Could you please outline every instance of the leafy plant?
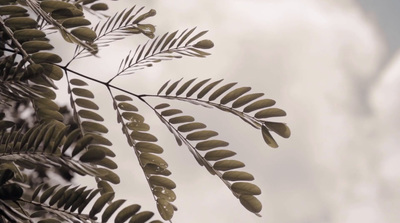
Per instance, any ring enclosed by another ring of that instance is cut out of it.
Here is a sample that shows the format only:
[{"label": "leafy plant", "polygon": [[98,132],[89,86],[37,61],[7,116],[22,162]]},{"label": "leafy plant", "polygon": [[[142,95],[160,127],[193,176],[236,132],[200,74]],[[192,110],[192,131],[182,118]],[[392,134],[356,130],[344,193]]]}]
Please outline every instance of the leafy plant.
[{"label": "leafy plant", "polygon": [[[239,169],[246,165],[233,158],[236,153],[229,149],[229,143],[217,138],[218,133],[179,109],[173,107],[167,102],[175,100],[217,109],[234,115],[260,131],[265,142],[272,148],[279,147],[270,131],[287,139],[290,135],[290,129],[283,123],[270,121],[269,118],[287,115],[283,110],[271,107],[276,103],[271,99],[263,99],[263,93],[250,93],[251,87],[236,87],[236,83],[225,83],[221,80],[180,80],[164,83],[155,95],[141,94],[113,85],[113,80],[124,75],[130,75],[162,61],[177,59],[183,57],[204,57],[211,55],[206,51],[213,47],[213,42],[202,38],[207,31],[198,31],[194,28],[156,35],[154,25],[147,23],[148,19],[156,14],[155,9],[148,10],[135,6],[105,18],[100,12],[108,9],[108,4],[94,0],[64,1],[49,0],[45,1],[29,0],[24,1],[0,0],[0,75],[1,79],[0,92],[1,115],[0,125],[0,217],[2,222],[108,222],[115,213],[114,222],[147,222],[155,213],[148,211],[139,212],[140,207],[137,203],[124,206],[126,200],[114,200],[115,193],[112,184],[119,184],[120,178],[112,171],[118,167],[112,159],[115,155],[112,150],[112,142],[104,135],[109,129],[103,124],[104,118],[97,112],[100,108],[93,100],[96,95],[89,90],[88,86],[94,83],[103,85],[112,100],[116,116],[129,145],[135,153],[154,198],[159,213],[164,220],[171,220],[176,209],[173,202],[176,198],[174,181],[169,178],[168,164],[161,156],[163,149],[157,142],[157,138],[134,103],[140,102],[148,106],[173,135],[179,145],[185,145],[198,163],[222,181],[246,209],[258,215],[262,207],[256,196],[261,193],[260,188],[251,182],[254,178],[252,174]],[[81,58],[95,56],[102,49],[121,39],[142,34],[150,39],[146,43],[138,46],[121,60],[118,72],[106,82],[101,81],[70,68],[70,64]],[[60,65],[64,58],[51,52],[54,47],[47,35],[58,32],[65,41],[76,46],[74,54],[66,65]],[[71,113],[54,102],[57,86],[54,81],[65,81],[70,95]],[[74,174],[93,177],[97,181],[98,188],[72,185],[68,182]],[[100,21],[90,29],[91,22],[84,16],[87,12],[99,15]],[[65,179],[58,183],[46,178],[50,172],[61,176]],[[22,110],[32,110],[32,119],[20,118]],[[147,99],[152,97],[165,101],[160,104],[152,104]]]}]

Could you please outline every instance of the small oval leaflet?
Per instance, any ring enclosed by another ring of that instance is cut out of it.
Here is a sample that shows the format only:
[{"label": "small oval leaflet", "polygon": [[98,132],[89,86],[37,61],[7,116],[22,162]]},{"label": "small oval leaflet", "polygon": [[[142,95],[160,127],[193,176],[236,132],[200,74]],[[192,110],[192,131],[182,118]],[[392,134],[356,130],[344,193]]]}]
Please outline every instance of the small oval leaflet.
[{"label": "small oval leaflet", "polygon": [[57,55],[52,53],[42,52],[39,52],[32,54],[31,59],[36,63],[60,63],[62,61],[61,57]]},{"label": "small oval leaflet", "polygon": [[257,186],[251,183],[245,182],[236,182],[231,185],[232,192],[233,191],[239,194],[252,195],[260,195],[261,193],[261,189]]},{"label": "small oval leaflet", "polygon": [[86,27],[80,27],[73,29],[71,32],[73,35],[82,40],[90,42],[93,42],[97,37],[96,33],[91,29]]},{"label": "small oval leaflet", "polygon": [[106,204],[108,202],[112,200],[115,194],[113,192],[109,192],[102,195],[97,199],[92,207],[92,208],[89,213],[89,217],[93,218],[96,214],[100,212]]},{"label": "small oval leaflet", "polygon": [[162,186],[168,189],[174,189],[176,186],[176,184],[171,180],[165,177],[157,176],[152,176],[149,178],[149,182],[153,185],[160,186]]},{"label": "small oval leaflet", "polygon": [[173,216],[174,212],[174,208],[173,207],[170,203],[170,202],[164,199],[160,198],[158,198],[157,201],[157,208],[161,216],[164,220],[170,220]]},{"label": "small oval leaflet", "polygon": [[271,135],[268,129],[263,125],[262,125],[261,129],[263,138],[266,143],[273,148],[278,148],[278,145]]},{"label": "small oval leaflet", "polygon": [[85,82],[79,79],[71,79],[70,82],[70,84],[77,86],[86,86],[89,85]]},{"label": "small oval leaflet", "polygon": [[213,47],[214,45],[214,44],[211,40],[205,39],[206,40],[202,40],[193,45],[193,47],[201,49],[209,49]]},{"label": "small oval leaflet", "polygon": [[209,100],[210,101],[212,101],[219,97],[219,96],[231,88],[238,83],[235,82],[234,83],[230,83],[223,86],[219,88],[210,95]]},{"label": "small oval leaflet", "polygon": [[146,133],[136,131],[132,131],[131,136],[134,140],[143,141],[151,142],[155,142],[159,140],[153,135],[148,133]]},{"label": "small oval leaflet", "polygon": [[135,145],[136,149],[144,153],[144,152],[155,153],[161,154],[163,151],[162,147],[156,144],[147,142],[137,142]]},{"label": "small oval leaflet", "polygon": [[135,215],[130,219],[129,223],[144,223],[153,217],[154,213],[149,211],[144,211],[142,212],[141,212]]},{"label": "small oval leaflet", "polygon": [[209,141],[205,141],[197,143],[196,148],[197,149],[203,151],[208,150],[219,147],[225,147],[229,145],[229,143],[221,140],[207,140]]},{"label": "small oval leaflet", "polygon": [[231,181],[250,181],[254,180],[254,176],[249,173],[242,171],[226,171],[228,172],[224,172],[222,176],[223,179]]},{"label": "small oval leaflet", "polygon": [[165,160],[158,156],[150,153],[141,153],[140,155],[140,159],[142,166],[146,166],[147,164],[151,164],[156,165],[164,169],[168,167],[168,163]]},{"label": "small oval leaflet", "polygon": [[233,102],[232,106],[233,108],[237,108],[242,106],[260,97],[264,95],[264,93],[255,93],[251,94],[245,95],[239,98],[235,101]]},{"label": "small oval leaflet", "polygon": [[197,129],[201,129],[206,128],[206,125],[202,123],[197,122],[193,122],[193,123],[184,124],[179,126],[178,129],[178,131],[183,132],[189,132]]},{"label": "small oval leaflet", "polygon": [[120,101],[132,101],[132,98],[128,97],[130,96],[122,95],[118,95],[114,97],[115,100]]},{"label": "small oval leaflet", "polygon": [[161,112],[161,115],[164,116],[170,116],[175,115],[181,113],[182,113],[182,111],[178,109],[167,109],[169,110],[165,110]]},{"label": "small oval leaflet", "polygon": [[220,101],[221,104],[226,104],[236,99],[247,92],[251,90],[251,88],[249,87],[242,87],[234,90],[225,95]]},{"label": "small oval leaflet", "polygon": [[250,112],[263,108],[269,107],[275,105],[276,102],[274,100],[270,99],[261,99],[263,100],[259,100],[245,107],[243,111],[247,113]]},{"label": "small oval leaflet", "polygon": [[102,150],[96,149],[92,149],[90,150],[89,150],[81,156],[79,160],[83,162],[93,162],[101,160],[105,158],[105,154]]},{"label": "small oval leaflet", "polygon": [[138,111],[137,107],[131,104],[124,102],[122,102],[118,104],[118,106],[121,110],[128,111],[133,111],[137,112]]},{"label": "small oval leaflet", "polygon": [[233,169],[240,168],[244,167],[245,165],[244,163],[236,160],[221,160],[223,161],[219,161],[215,162],[213,166],[215,170],[225,171]]},{"label": "small oval leaflet", "polygon": [[255,116],[257,118],[266,118],[275,117],[286,116],[286,112],[284,110],[276,108],[268,108],[263,110],[262,110],[256,113]]},{"label": "small oval leaflet", "polygon": [[97,121],[104,121],[103,117],[96,113],[91,111],[82,109],[78,111],[78,115],[83,118],[91,119]]},{"label": "small oval leaflet", "polygon": [[252,195],[240,195],[239,199],[241,204],[248,210],[251,212],[255,213],[259,213],[262,209],[262,205],[260,201],[255,197]]},{"label": "small oval leaflet", "polygon": [[206,160],[211,161],[215,161],[230,157],[231,157],[237,154],[236,153],[232,151],[228,150],[224,150],[223,149],[219,150],[214,150],[206,153],[204,157]]},{"label": "small oval leaflet", "polygon": [[284,138],[289,138],[291,134],[291,132],[289,128],[286,124],[282,123],[270,122],[264,122],[264,125],[269,129],[273,131],[279,135]]},{"label": "small oval leaflet", "polygon": [[119,212],[115,218],[115,222],[124,222],[129,219],[129,218],[133,216],[140,210],[141,206],[140,206],[136,204],[132,204],[124,208]]},{"label": "small oval leaflet", "polygon": [[108,129],[103,125],[102,124],[88,121],[83,121],[81,124],[84,130],[88,132],[95,132],[108,133]]},{"label": "small oval leaflet", "polygon": [[191,116],[178,116],[180,117],[176,117],[169,119],[169,122],[173,124],[184,123],[189,122],[193,122],[195,119]]},{"label": "small oval leaflet", "polygon": [[206,140],[210,138],[218,135],[218,133],[214,131],[210,130],[199,130],[201,131],[197,131],[189,134],[185,137],[189,140]]},{"label": "small oval leaflet", "polygon": [[94,94],[90,91],[86,89],[80,88],[72,88],[72,91],[75,95],[88,98],[94,98]]},{"label": "small oval leaflet", "polygon": [[102,222],[107,222],[112,215],[126,200],[122,199],[114,201],[105,209],[105,210],[102,215]]}]

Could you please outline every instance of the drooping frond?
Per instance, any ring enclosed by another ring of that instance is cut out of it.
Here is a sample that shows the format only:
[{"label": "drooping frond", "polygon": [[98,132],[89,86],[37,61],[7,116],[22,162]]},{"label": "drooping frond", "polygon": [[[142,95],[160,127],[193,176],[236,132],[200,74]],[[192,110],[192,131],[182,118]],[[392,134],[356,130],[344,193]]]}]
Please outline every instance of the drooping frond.
[{"label": "drooping frond", "polygon": [[[55,168],[66,167],[81,175],[89,175],[103,179],[113,183],[119,183],[119,177],[109,169],[115,169],[117,165],[106,157],[110,152],[103,148],[93,148],[83,152],[83,149],[91,143],[92,138],[86,137],[78,138],[80,135],[79,131],[73,131],[67,135],[68,127],[57,121],[52,121],[46,122],[29,129],[26,133],[22,132],[22,128],[17,131],[12,122],[1,120],[0,127],[3,131],[0,136],[0,159],[1,163],[12,163],[24,168],[30,169],[34,169],[39,166],[46,168]],[[107,168],[99,168],[94,165],[102,165]],[[12,127],[9,132],[4,130]],[[71,146],[75,143],[75,146]]]},{"label": "drooping frond", "polygon": [[261,202],[254,196],[262,193],[259,187],[246,181],[251,181],[255,179],[251,174],[243,171],[237,171],[236,169],[244,167],[244,163],[240,161],[232,159],[232,157],[237,154],[233,151],[222,148],[229,145],[228,142],[213,138],[219,134],[212,130],[207,130],[206,125],[200,122],[196,122],[192,116],[184,115],[182,111],[179,109],[170,108],[169,104],[163,103],[154,107],[154,110],[160,119],[175,136],[179,145],[184,143],[200,165],[205,167],[212,175],[217,175],[240,201],[246,209],[258,215],[262,208]]},{"label": "drooping frond", "polygon": [[[107,18],[106,22],[100,22],[92,29],[97,33],[97,37],[93,41],[97,48],[109,46],[108,45],[112,42],[123,39],[128,36],[134,34],[143,34],[150,38],[154,38],[155,27],[150,24],[141,24],[144,20],[155,15],[156,11],[152,9],[144,13],[139,13],[145,8],[142,7],[135,11],[136,6],[133,6],[132,8],[124,10],[115,14],[111,17]],[[81,57],[90,56],[90,54],[82,54],[84,50],[78,45],[75,53],[74,58],[78,58],[81,53]]]},{"label": "drooping frond", "polygon": [[[285,123],[269,121],[269,118],[276,117],[285,116],[286,112],[278,108],[271,108],[271,106],[275,105],[275,101],[271,99],[258,99],[263,96],[263,93],[247,93],[252,89],[249,87],[241,87],[231,90],[237,83],[228,83],[213,90],[222,80],[215,81],[206,85],[206,83],[211,79],[202,80],[190,88],[195,79],[191,79],[178,88],[180,80],[169,85],[169,81],[162,85],[157,94],[151,96],[156,97],[178,100],[189,102],[198,105],[202,105],[208,107],[214,107],[226,112],[233,114],[239,117],[247,123],[256,128],[261,129],[264,140],[268,145],[274,148],[278,147],[278,145],[273,137],[271,136],[270,131],[274,132],[280,136],[286,138],[290,137],[290,130]],[[142,97],[150,96],[152,95],[142,95]],[[176,90],[175,94],[171,93]],[[245,107],[241,110],[238,110],[243,107]],[[161,93],[165,90],[164,94]],[[183,96],[182,94],[186,92]]]},{"label": "drooping frond", "polygon": [[174,182],[167,177],[172,173],[167,169],[168,165],[167,162],[158,155],[163,152],[163,148],[156,144],[157,138],[149,132],[150,126],[144,122],[144,117],[138,113],[137,107],[131,104],[132,99],[125,95],[118,95],[114,97],[114,107],[117,112],[118,122],[122,123],[122,132],[126,135],[128,143],[133,148],[152,192],[157,205],[157,209],[164,220],[169,220],[173,217],[174,211],[178,209],[171,203],[177,198],[173,190],[176,186]]},{"label": "drooping frond", "polygon": [[[87,189],[83,187],[67,185],[66,186],[56,185],[50,187],[46,189],[42,188],[44,184],[40,184],[34,191],[30,199],[19,199],[17,202],[25,206],[34,206],[36,210],[26,214],[32,219],[39,218],[43,218],[43,214],[46,213],[48,218],[52,218],[52,222],[69,222],[73,221],[84,222],[109,222],[110,218],[115,214],[114,223],[124,222],[130,220],[129,222],[146,222],[153,217],[154,213],[147,211],[139,212],[141,206],[137,204],[133,204],[123,207],[122,206],[126,201],[122,199],[113,201],[115,193],[112,191],[102,193],[102,189]],[[87,205],[94,200],[93,204],[88,211]],[[99,221],[96,219],[102,219]]]},{"label": "drooping frond", "polygon": [[130,52],[128,56],[124,59],[121,62],[117,75],[126,75],[131,74],[146,67],[149,67],[156,63],[167,60],[170,60],[184,56],[199,57],[204,57],[210,55],[210,54],[202,50],[213,48],[213,43],[209,40],[204,40],[196,41],[208,31],[203,31],[196,34],[192,35],[195,30],[195,28],[188,31],[187,29],[178,35],[178,31],[170,33],[166,33],[162,36],[150,41],[143,45],[138,46],[134,53]]},{"label": "drooping frond", "polygon": [[[39,2],[35,0],[26,0],[26,3],[32,11],[34,11],[38,16],[49,24],[57,28],[62,36],[67,42],[74,43],[84,48],[90,52],[94,54],[97,52],[97,49],[91,45],[96,37],[96,33],[92,30],[86,27],[81,27],[91,24],[88,20],[78,17],[83,16],[83,12],[75,5],[67,2],[59,1],[45,1]],[[74,28],[72,31],[68,30],[68,28]]]}]

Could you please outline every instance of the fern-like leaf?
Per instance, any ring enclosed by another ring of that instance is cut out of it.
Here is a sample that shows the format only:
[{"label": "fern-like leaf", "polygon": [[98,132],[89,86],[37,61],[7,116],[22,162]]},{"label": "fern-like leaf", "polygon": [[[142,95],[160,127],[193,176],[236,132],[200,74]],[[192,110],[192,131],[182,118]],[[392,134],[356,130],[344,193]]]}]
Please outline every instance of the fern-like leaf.
[{"label": "fern-like leaf", "polygon": [[[249,181],[254,180],[254,177],[249,173],[241,171],[236,171],[236,169],[244,167],[244,163],[230,158],[237,154],[229,149],[221,149],[219,148],[228,146],[227,142],[213,138],[219,134],[216,132],[211,130],[207,130],[205,124],[197,122],[193,119],[172,124],[171,120],[178,118],[188,117],[182,114],[182,110],[169,108],[169,105],[165,104],[157,105],[154,110],[160,119],[175,136],[176,139],[179,139],[178,143],[183,142],[188,148],[199,164],[205,167],[210,173],[219,177],[222,181],[232,192],[239,200],[244,195],[249,195],[253,196],[261,194],[261,191],[259,187],[251,183],[242,181]],[[258,215],[261,210],[261,203],[252,206],[248,204],[244,205],[247,209]],[[254,197],[257,201],[259,200]],[[234,181],[233,183],[229,181]]]},{"label": "fern-like leaf", "polygon": [[[290,137],[290,130],[285,123],[269,121],[269,118],[285,116],[286,112],[277,108],[271,108],[275,103],[275,101],[270,99],[258,99],[264,95],[263,93],[247,93],[252,89],[249,87],[241,87],[231,90],[237,83],[229,83],[221,86],[215,89],[215,88],[222,80],[215,81],[207,85],[204,85],[211,79],[206,79],[199,82],[190,88],[188,87],[193,83],[193,79],[183,84],[176,92],[174,97],[172,93],[180,82],[176,82],[168,87],[169,82],[165,82],[156,95],[142,95],[142,97],[150,96],[189,102],[196,105],[201,105],[207,107],[214,107],[226,112],[236,115],[247,123],[256,128],[261,130],[264,141],[270,146],[274,148],[279,146],[269,132],[272,131],[284,138]],[[179,96],[187,90],[186,97]],[[164,94],[160,94],[166,89],[168,89]],[[192,96],[198,92],[196,97]],[[209,95],[207,100],[205,95]],[[238,109],[243,108],[242,111]],[[220,97],[219,101],[216,100]]]},{"label": "fern-like leaf", "polygon": [[143,45],[139,45],[134,52],[130,52],[126,58],[122,60],[118,72],[116,76],[132,74],[138,70],[144,69],[146,67],[151,67],[155,63],[167,60],[177,59],[183,56],[200,57],[204,57],[210,55],[210,54],[202,50],[213,48],[213,43],[209,40],[202,40],[192,43],[197,40],[208,31],[201,32],[187,40],[196,28],[189,30],[185,30],[178,35],[178,31],[170,33],[165,33],[162,37],[157,37],[153,40]]}]

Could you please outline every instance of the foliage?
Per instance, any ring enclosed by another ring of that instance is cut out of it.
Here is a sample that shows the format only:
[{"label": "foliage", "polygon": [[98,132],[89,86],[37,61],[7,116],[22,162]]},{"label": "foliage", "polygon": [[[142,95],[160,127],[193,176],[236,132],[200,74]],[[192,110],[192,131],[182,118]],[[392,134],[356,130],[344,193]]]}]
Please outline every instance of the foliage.
[{"label": "foliage", "polygon": [[[94,101],[95,96],[87,87],[93,82],[103,85],[113,102],[116,116],[129,145],[134,151],[155,200],[158,211],[164,220],[171,220],[177,208],[172,204],[176,197],[174,192],[175,184],[169,177],[168,163],[161,157],[163,148],[159,145],[144,117],[133,103],[134,98],[148,106],[175,137],[179,145],[186,145],[198,163],[222,181],[246,209],[258,215],[261,210],[261,202],[255,197],[261,193],[260,188],[251,182],[255,178],[250,173],[240,170],[245,164],[233,158],[236,153],[228,148],[229,143],[217,138],[218,133],[179,109],[171,107],[168,101],[175,100],[217,109],[234,115],[260,131],[266,143],[273,148],[279,147],[272,136],[271,131],[285,138],[290,137],[290,130],[284,123],[268,121],[272,117],[287,115],[283,110],[271,107],[276,103],[271,99],[262,99],[263,93],[250,93],[251,87],[235,87],[237,83],[224,83],[220,80],[180,80],[164,83],[156,94],[151,95],[135,93],[112,84],[113,80],[123,75],[129,75],[162,61],[177,59],[185,56],[194,57],[205,57],[209,55],[207,49],[213,48],[213,42],[202,38],[206,31],[198,32],[195,28],[155,36],[155,26],[146,21],[157,13],[154,9],[148,10],[135,6],[105,18],[91,28],[85,13],[97,14],[102,19],[100,12],[108,9],[108,4],[94,0],[64,1],[10,0],[0,0],[0,76],[1,80],[0,89],[0,221],[5,222],[107,222],[113,216],[115,222],[146,222],[152,218],[153,212],[141,210],[138,204],[123,205],[126,200],[114,200],[115,193],[112,184],[118,184],[121,179],[112,171],[118,167],[112,159],[115,155],[110,140],[104,135],[109,129],[101,123],[105,120],[98,113],[99,107]],[[140,45],[121,60],[118,72],[105,83],[69,68],[70,63],[80,58],[96,56],[98,51],[118,40],[134,35],[144,35],[150,39],[147,43]],[[50,51],[55,48],[47,36],[55,32],[59,33],[65,41],[76,46],[75,54],[65,66],[60,64],[64,58]],[[67,81],[73,121],[68,111],[55,103],[57,85],[55,81]],[[93,177],[97,181],[98,188],[71,185],[68,181],[71,177],[70,173]],[[66,179],[58,184],[46,178],[50,172]],[[151,96],[166,101],[157,105],[151,104],[148,100]],[[19,117],[24,109],[32,112],[32,119]]]}]

